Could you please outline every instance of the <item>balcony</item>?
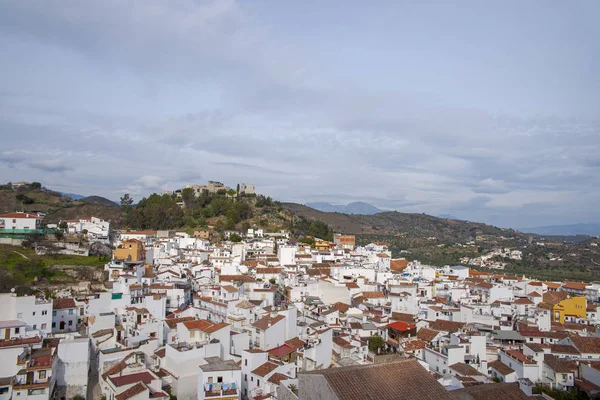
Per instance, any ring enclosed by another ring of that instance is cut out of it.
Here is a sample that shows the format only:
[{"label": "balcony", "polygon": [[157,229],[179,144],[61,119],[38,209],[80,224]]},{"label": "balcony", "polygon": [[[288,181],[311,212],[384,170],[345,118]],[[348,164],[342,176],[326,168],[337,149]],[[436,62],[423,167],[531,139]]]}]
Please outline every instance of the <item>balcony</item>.
[{"label": "balcony", "polygon": [[238,389],[227,389],[229,390],[224,390],[214,391],[216,390],[209,391],[205,391],[205,398],[216,398],[228,396],[238,396]]}]

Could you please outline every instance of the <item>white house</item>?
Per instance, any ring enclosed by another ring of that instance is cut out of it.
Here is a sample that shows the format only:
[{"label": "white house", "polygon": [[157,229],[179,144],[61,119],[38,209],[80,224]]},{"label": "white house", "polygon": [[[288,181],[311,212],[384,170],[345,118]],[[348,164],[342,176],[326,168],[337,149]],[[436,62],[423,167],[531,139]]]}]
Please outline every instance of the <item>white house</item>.
[{"label": "white house", "polygon": [[242,376],[241,367],[236,364],[233,360],[224,360],[218,357],[207,357],[200,361],[198,379],[198,399],[203,400],[206,398],[222,398],[231,399],[233,398],[240,399]]},{"label": "white house", "polygon": [[0,321],[18,321],[25,324],[14,337],[21,337],[38,335],[45,336],[52,332],[52,301],[41,298],[37,298],[34,296],[18,296],[14,293],[4,293],[0,295]]},{"label": "white house", "polygon": [[76,331],[77,325],[77,306],[73,298],[64,298],[60,299],[54,299],[52,307],[53,308],[52,315],[52,333],[63,332],[72,332]]},{"label": "white house", "polygon": [[31,214],[22,212],[13,212],[15,213],[0,214],[0,229],[11,230],[27,230],[40,229],[41,227],[42,217],[35,214]]}]

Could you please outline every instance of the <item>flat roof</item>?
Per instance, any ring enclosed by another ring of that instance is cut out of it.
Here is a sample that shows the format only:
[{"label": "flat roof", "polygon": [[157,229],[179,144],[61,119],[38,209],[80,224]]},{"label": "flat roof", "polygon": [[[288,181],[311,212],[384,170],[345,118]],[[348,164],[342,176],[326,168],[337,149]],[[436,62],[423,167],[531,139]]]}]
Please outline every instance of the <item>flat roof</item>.
[{"label": "flat roof", "polygon": [[219,357],[208,357],[204,360],[208,363],[199,366],[205,372],[221,371],[230,370],[241,370],[241,367],[236,364],[233,360],[223,360]]}]

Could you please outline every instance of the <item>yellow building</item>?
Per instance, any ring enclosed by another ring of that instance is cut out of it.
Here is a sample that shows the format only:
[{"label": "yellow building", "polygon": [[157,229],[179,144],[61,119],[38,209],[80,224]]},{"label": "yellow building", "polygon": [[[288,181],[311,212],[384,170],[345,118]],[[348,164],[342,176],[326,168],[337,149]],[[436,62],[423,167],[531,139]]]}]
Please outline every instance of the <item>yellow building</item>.
[{"label": "yellow building", "polygon": [[565,316],[574,316],[584,318],[586,317],[587,298],[583,297],[572,297],[563,300],[553,305],[553,321],[563,323],[565,322]]},{"label": "yellow building", "polygon": [[144,261],[145,259],[145,251],[144,244],[140,241],[136,239],[131,239],[127,240],[124,240],[118,248],[114,250],[113,257],[114,259],[119,260],[135,262]]},{"label": "yellow building", "polygon": [[332,245],[330,242],[322,240],[320,240],[315,242],[315,249],[319,251],[329,251]]}]

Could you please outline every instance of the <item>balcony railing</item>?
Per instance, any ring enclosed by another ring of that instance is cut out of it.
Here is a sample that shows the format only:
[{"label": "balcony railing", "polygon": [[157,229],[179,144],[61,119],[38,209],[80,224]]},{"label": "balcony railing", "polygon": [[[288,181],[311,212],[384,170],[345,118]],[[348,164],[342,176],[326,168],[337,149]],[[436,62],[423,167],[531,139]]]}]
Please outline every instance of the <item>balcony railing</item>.
[{"label": "balcony railing", "polygon": [[225,396],[231,396],[238,395],[238,389],[227,389],[229,390],[209,391],[205,391],[205,398],[213,398]]}]

